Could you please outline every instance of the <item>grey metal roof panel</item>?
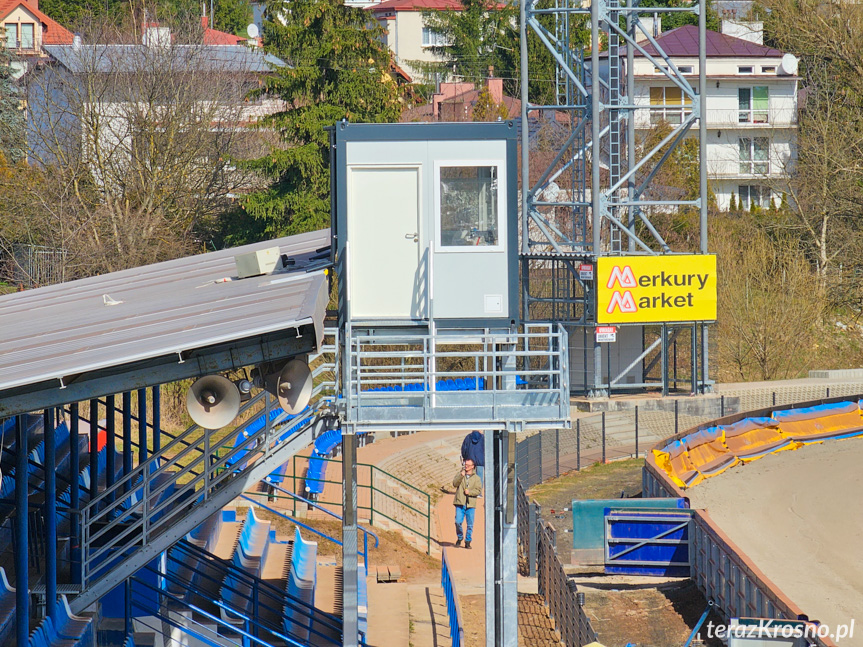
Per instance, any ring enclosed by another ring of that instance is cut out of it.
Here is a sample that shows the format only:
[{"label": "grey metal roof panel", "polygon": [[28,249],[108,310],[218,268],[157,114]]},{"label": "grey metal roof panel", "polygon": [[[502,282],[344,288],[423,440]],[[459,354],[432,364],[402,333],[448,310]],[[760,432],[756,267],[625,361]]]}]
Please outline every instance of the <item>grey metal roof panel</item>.
[{"label": "grey metal roof panel", "polygon": [[[330,243],[330,230],[324,230],[160,263],[18,293],[0,297],[0,391],[189,350],[251,336],[313,324],[319,340],[323,333],[323,315],[328,297],[326,276],[321,270],[306,272],[302,262]],[[299,258],[297,269],[237,280],[234,255],[275,246],[279,246],[282,253]]]},{"label": "grey metal roof panel", "polygon": [[167,49],[142,45],[94,45],[47,45],[43,48],[52,58],[74,73],[89,71],[105,73],[117,73],[139,69],[147,69],[147,64],[157,63],[162,70],[168,63],[166,55],[170,54],[170,64],[174,71],[184,71],[189,69],[228,72],[248,72],[263,73],[271,71],[275,67],[284,67],[285,63],[280,59],[259,49],[252,49],[244,45],[174,45]]}]

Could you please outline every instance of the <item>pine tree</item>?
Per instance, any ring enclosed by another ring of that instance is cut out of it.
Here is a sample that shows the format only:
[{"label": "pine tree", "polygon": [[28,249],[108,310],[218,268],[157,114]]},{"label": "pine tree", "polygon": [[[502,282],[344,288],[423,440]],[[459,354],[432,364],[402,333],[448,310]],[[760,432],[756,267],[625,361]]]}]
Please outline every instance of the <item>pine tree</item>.
[{"label": "pine tree", "polygon": [[12,55],[4,48],[0,48],[0,153],[12,165],[25,157],[25,129],[24,114],[21,108],[21,92],[13,76]]},{"label": "pine tree", "polygon": [[259,94],[284,99],[288,108],[261,121],[262,127],[277,130],[283,141],[283,146],[273,148],[268,156],[248,164],[266,174],[274,180],[267,190],[247,196],[242,207],[255,222],[244,225],[245,218],[235,218],[226,236],[227,242],[234,244],[263,236],[288,235],[325,228],[330,224],[329,135],[325,129],[343,119],[353,122],[396,122],[401,112],[398,89],[389,74],[391,62],[389,51],[381,42],[381,29],[368,27],[368,15],[360,9],[345,6],[343,0],[293,0],[269,5],[264,27],[265,50],[286,63],[267,78]]},{"label": "pine tree", "polygon": [[[423,19],[426,26],[441,37],[446,44],[428,48],[442,60],[434,63],[415,61],[411,63],[421,70],[428,80],[439,78],[445,80],[453,75],[478,86],[488,75],[489,67],[493,68],[503,77],[518,78],[519,62],[518,7],[515,3],[490,0],[461,0],[462,10],[439,10],[424,12]],[[517,93],[517,88],[507,87],[510,94]]]},{"label": "pine tree", "polygon": [[732,192],[731,194],[729,206],[729,212],[735,213],[738,209],[737,201],[735,193]]}]

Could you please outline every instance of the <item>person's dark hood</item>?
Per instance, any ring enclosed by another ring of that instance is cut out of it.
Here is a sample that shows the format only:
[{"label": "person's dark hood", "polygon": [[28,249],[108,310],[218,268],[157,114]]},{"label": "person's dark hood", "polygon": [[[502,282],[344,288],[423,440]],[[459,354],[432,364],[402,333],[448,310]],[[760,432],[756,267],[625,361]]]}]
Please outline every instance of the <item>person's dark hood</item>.
[{"label": "person's dark hood", "polygon": [[480,444],[483,440],[483,436],[481,432],[475,430],[469,434],[469,439],[472,444]]}]

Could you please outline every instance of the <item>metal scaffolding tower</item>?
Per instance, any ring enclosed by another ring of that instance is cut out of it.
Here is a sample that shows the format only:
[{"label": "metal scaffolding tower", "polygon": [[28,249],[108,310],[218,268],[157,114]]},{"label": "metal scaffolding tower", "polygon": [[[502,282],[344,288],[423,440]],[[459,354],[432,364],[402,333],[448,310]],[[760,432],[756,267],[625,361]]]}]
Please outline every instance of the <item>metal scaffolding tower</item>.
[{"label": "metal scaffolding tower", "polygon": [[[553,321],[563,323],[569,331],[573,390],[592,396],[607,396],[611,390],[661,387],[664,395],[677,383],[676,348],[679,335],[689,333],[687,381],[693,393],[708,390],[708,332],[704,323],[627,326],[630,354],[617,357],[614,367],[593,334],[596,325],[594,275],[586,269],[601,256],[674,254],[673,250],[650,220],[649,211],[687,207],[699,209],[699,253],[707,253],[706,107],[699,94],[706,75],[705,0],[699,0],[686,7],[641,7],[638,0],[524,0],[521,4],[522,191],[521,196],[522,311],[524,321]],[[636,51],[655,65],[659,77],[679,88],[688,111],[654,147],[636,146],[636,112],[657,108],[635,103],[633,64]],[[684,11],[697,15],[699,44],[697,84],[682,73],[656,40],[650,21],[641,21],[642,14],[658,15]],[[694,127],[699,135],[699,195],[695,200],[663,199],[649,191],[658,171]],[[528,36],[536,36],[555,61],[556,102],[552,105],[534,105],[529,102],[528,83],[534,76],[528,60]],[[590,30],[590,51],[586,57],[574,37],[579,28]],[[659,379],[647,376],[655,366],[660,369]]]}]

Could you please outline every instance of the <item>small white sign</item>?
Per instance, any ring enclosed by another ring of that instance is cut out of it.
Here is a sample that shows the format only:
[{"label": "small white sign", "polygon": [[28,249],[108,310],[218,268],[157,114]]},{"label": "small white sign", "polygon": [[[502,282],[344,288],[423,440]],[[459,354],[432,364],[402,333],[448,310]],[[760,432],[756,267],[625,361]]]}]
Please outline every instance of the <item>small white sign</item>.
[{"label": "small white sign", "polygon": [[603,343],[616,342],[617,328],[616,326],[597,326],[595,330],[596,338],[596,343]]},{"label": "small white sign", "polygon": [[585,281],[592,281],[594,278],[594,270],[593,265],[589,264],[580,264],[578,272],[580,280]]}]

